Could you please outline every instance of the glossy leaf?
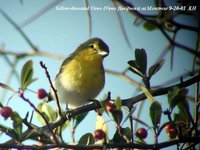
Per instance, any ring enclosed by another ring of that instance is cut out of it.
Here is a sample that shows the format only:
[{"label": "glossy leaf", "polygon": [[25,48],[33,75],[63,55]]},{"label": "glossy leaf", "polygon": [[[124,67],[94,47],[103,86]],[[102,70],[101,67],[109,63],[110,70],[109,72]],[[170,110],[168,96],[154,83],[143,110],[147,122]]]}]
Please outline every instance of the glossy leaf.
[{"label": "glossy leaf", "polygon": [[19,139],[19,135],[18,134],[15,130],[15,129],[10,128],[5,126],[5,125],[0,124],[0,128],[1,132],[7,133],[5,134],[9,136],[12,138],[18,140]]},{"label": "glossy leaf", "polygon": [[190,121],[190,117],[188,116],[192,116],[190,113],[188,101],[186,99],[182,99],[181,103],[176,104],[178,105],[179,113],[182,117],[183,118],[185,118],[185,123],[186,121],[189,125]]},{"label": "glossy leaf", "polygon": [[137,65],[135,60],[130,60],[132,61],[128,61],[129,66],[130,64],[129,70],[134,73],[140,76],[141,77],[143,77],[143,74],[140,70],[138,66],[139,65]]},{"label": "glossy leaf", "polygon": [[[56,120],[56,112],[54,110],[49,104],[45,103],[41,103],[39,104],[38,104],[37,108],[44,116],[49,121],[47,122],[52,122]],[[42,125],[45,125],[46,124],[43,118],[37,113],[36,112],[36,116],[39,121]]]},{"label": "glossy leaf", "polygon": [[78,115],[73,118],[75,122],[74,127],[74,129],[83,121],[86,116],[87,116],[88,112],[84,112],[86,113],[82,113]]},{"label": "glossy leaf", "polygon": [[120,144],[118,143],[122,144],[122,143],[126,144],[127,142],[126,141],[120,133],[119,135],[119,131],[118,133],[117,129],[114,135],[112,141],[113,139],[113,143],[115,143]]},{"label": "glossy leaf", "polygon": [[107,136],[108,134],[108,127],[105,121],[102,116],[97,115],[96,122],[96,129],[100,129],[104,131],[106,134]]},{"label": "glossy leaf", "polygon": [[148,73],[149,78],[150,78],[159,71],[162,67],[165,61],[166,60],[162,59],[160,61],[153,65],[149,68]]},{"label": "glossy leaf", "polygon": [[140,87],[142,91],[143,91],[147,98],[151,103],[155,102],[155,100],[151,93],[150,92],[145,86],[142,86]]},{"label": "glossy leaf", "polygon": [[78,143],[78,145],[85,145],[83,146],[87,145],[90,145],[95,143],[95,138],[94,140],[93,134],[89,133],[87,133],[83,135],[80,139]]},{"label": "glossy leaf", "polygon": [[141,71],[144,77],[146,75],[147,63],[147,57],[146,53],[144,49],[135,49],[135,56],[136,62],[138,66],[140,71]]},{"label": "glossy leaf", "polygon": [[115,101],[114,100],[116,107],[117,110],[121,110],[122,105],[122,101],[121,101],[120,97],[117,97]]},{"label": "glossy leaf", "polygon": [[22,123],[22,119],[16,111],[15,110],[12,114],[11,119],[13,122],[12,121],[13,125],[13,129],[14,128],[16,133],[19,135],[21,135],[22,131],[22,126],[23,128]]},{"label": "glossy leaf", "polygon": [[176,87],[174,87],[168,94],[168,100],[171,110],[173,110],[175,106],[179,104],[180,103],[185,103],[185,101],[188,90],[184,88],[180,89]]},{"label": "glossy leaf", "polygon": [[101,102],[101,106],[103,110],[104,111],[105,111],[108,116],[109,114],[105,106],[108,101],[109,100],[104,100],[102,101]]},{"label": "glossy leaf", "polygon": [[159,126],[162,112],[162,108],[159,102],[156,101],[152,103],[150,107],[150,116],[152,123],[155,129],[156,128]]},{"label": "glossy leaf", "polygon": [[179,129],[181,126],[181,132],[183,136],[189,136],[188,128],[189,126],[188,127],[189,123],[188,117],[187,117],[181,113],[180,112],[178,113],[174,113],[174,118],[175,122],[177,125],[178,127],[179,125]]},{"label": "glossy leaf", "polygon": [[173,104],[171,104],[174,98],[177,94],[179,92],[179,88],[177,87],[173,87],[168,93],[168,102],[170,106]]},{"label": "glossy leaf", "polygon": [[14,89],[7,85],[0,82],[0,87],[1,87],[14,93],[16,93],[16,91]]},{"label": "glossy leaf", "polygon": [[119,144],[130,142],[132,137],[132,134],[130,128],[126,127],[127,128],[121,128],[120,131],[120,133],[117,129],[114,135],[113,140],[114,143],[119,143],[117,144],[121,143]]},{"label": "glossy leaf", "polygon": [[111,112],[114,120],[118,125],[120,124],[123,118],[123,114],[121,110],[114,110]]},{"label": "glossy leaf", "polygon": [[33,73],[33,64],[32,60],[30,60],[26,62],[23,67],[21,73],[21,89],[24,91],[27,87],[32,81]]},{"label": "glossy leaf", "polygon": [[132,135],[131,129],[128,127],[124,128],[122,128],[121,131],[123,136],[125,136],[127,140],[131,141]]}]

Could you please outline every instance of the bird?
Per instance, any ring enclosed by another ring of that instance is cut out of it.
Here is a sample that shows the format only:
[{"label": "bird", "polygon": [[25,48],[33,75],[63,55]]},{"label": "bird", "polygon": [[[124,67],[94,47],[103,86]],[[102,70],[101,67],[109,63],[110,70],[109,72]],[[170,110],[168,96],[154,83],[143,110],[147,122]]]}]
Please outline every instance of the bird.
[{"label": "bird", "polygon": [[[59,102],[62,104],[66,104],[67,109],[74,109],[85,105],[91,101],[89,100],[96,98],[103,88],[105,84],[105,72],[104,68],[103,63],[104,58],[109,55],[109,48],[107,44],[100,38],[95,37],[90,39],[83,43],[63,61],[60,68],[58,73],[53,81],[53,85],[56,90]],[[55,95],[51,87],[47,100],[48,101],[55,100]]]}]

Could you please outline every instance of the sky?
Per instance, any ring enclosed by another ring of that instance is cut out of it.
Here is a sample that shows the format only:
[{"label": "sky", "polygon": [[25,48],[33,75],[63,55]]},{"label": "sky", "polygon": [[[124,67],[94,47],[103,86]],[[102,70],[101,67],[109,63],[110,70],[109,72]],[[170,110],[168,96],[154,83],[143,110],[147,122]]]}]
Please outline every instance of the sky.
[{"label": "sky", "polygon": [[[65,7],[65,9],[69,9],[73,7],[81,9],[85,7],[84,1],[78,0],[66,0],[61,2],[55,1],[51,8],[46,8],[52,1],[48,0],[30,0],[22,1],[0,0],[0,8],[20,27],[33,43],[37,46],[39,50],[67,57],[71,53],[82,43],[89,39],[89,26],[87,12],[83,10],[58,10],[58,8]],[[157,30],[151,32],[146,30],[141,26],[134,25],[135,17],[123,9],[118,12],[120,15],[131,46],[128,45],[123,35],[116,12],[112,10],[102,10],[107,6],[113,8],[111,1],[105,0],[89,0],[90,9],[92,21],[92,28],[91,37],[101,37],[109,46],[110,52],[109,56],[105,58],[104,63],[105,69],[117,71],[121,72],[128,67],[127,61],[134,59],[134,50],[137,48],[145,48],[148,58],[148,67],[154,64],[159,58],[168,43],[164,36]],[[181,75],[192,70],[192,55],[176,47],[174,54],[174,63],[173,70],[170,70],[170,53],[165,54],[165,63],[163,67],[151,80],[151,85],[155,86]],[[48,92],[49,86],[48,81],[45,76],[44,71],[39,64],[40,60],[45,63],[52,78],[54,78],[62,61],[61,59],[54,59],[46,57],[29,57],[19,61],[17,65],[17,71],[19,74],[23,65],[27,60],[32,59],[34,64],[34,77],[39,79],[36,82],[30,85],[29,89],[36,91],[40,88],[45,88]],[[0,46],[10,51],[17,52],[30,52],[31,48],[23,38],[9,22],[0,14]],[[106,74],[106,82],[104,88],[97,99],[101,99],[109,90],[113,99],[119,97],[123,99],[137,95],[136,88],[122,78],[108,74]],[[77,129],[76,139],[78,140],[84,133],[95,131],[95,126],[96,114],[92,111]],[[181,30],[177,35],[176,40],[191,48],[195,48],[197,36],[194,32],[189,32],[185,30]],[[27,111],[33,110],[27,103],[15,96],[9,101],[9,105],[14,110],[19,112],[22,118],[26,115]],[[0,56],[0,82],[5,83],[8,79],[10,70],[8,65],[5,61],[4,57]],[[128,0],[138,7],[153,6],[150,0]],[[198,26],[197,21],[195,22],[193,18],[186,18],[180,17],[176,20],[187,25]],[[141,120],[148,118],[147,121],[150,125],[149,114],[149,102],[146,100],[143,111],[141,116]],[[21,86],[16,76],[12,76],[8,84],[16,90]],[[35,105],[41,102],[36,98],[32,92],[26,92],[26,96],[30,98],[31,102]],[[33,21],[27,24],[27,20],[33,17],[45,8],[49,10]],[[167,108],[166,97],[156,97],[164,108]],[[12,94],[7,92],[5,98],[0,100],[5,105]],[[140,78],[129,72],[130,77],[139,82],[141,82]],[[114,132],[113,125],[109,125],[110,139]],[[11,124],[10,120],[5,121],[0,117],[0,124]],[[153,14],[157,11],[146,10],[140,12],[148,14]],[[169,140],[164,132],[160,140],[161,141]],[[0,141],[5,141],[9,138],[3,134]],[[147,139],[148,143],[154,142],[149,134]],[[70,136],[64,136],[67,142],[71,141]],[[193,95],[194,87],[191,87],[190,94]],[[32,120],[39,124],[35,116]],[[13,57],[9,56],[10,61],[14,61]],[[88,128],[88,120],[92,121]],[[5,93],[0,88],[0,94]],[[65,134],[70,134],[68,129]],[[104,120],[108,119],[106,115]],[[128,126],[128,123],[124,125]]]}]

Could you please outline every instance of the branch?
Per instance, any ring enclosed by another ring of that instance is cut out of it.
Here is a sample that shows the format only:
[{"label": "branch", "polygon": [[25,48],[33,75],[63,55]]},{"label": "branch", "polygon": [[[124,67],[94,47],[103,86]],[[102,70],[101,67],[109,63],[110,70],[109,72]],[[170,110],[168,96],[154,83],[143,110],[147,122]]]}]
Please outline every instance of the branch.
[{"label": "branch", "polygon": [[185,50],[190,53],[198,57],[200,57],[200,53],[195,51],[194,49],[188,47],[176,42],[172,39],[171,38],[163,28],[159,26],[159,28],[160,30],[167,39],[171,44],[172,45],[177,46],[175,47],[183,48],[181,49]]},{"label": "branch", "polygon": [[65,57],[54,53],[50,53],[45,51],[30,51],[19,53],[13,51],[5,50],[1,48],[0,49],[0,54],[3,55],[9,55],[14,56],[18,58],[21,58],[33,56],[44,56],[57,59],[64,59]]},{"label": "branch", "polygon": [[76,149],[104,149],[124,148],[129,148],[146,149],[160,149],[172,146],[178,144],[184,143],[188,143],[191,142],[196,144],[200,143],[200,137],[183,137],[180,139],[173,140],[165,142],[164,142],[157,144],[143,144],[145,143],[140,144],[132,143],[122,144],[118,143],[108,144],[98,145],[100,144],[90,145],[80,145],[62,144],[52,144],[40,146],[34,145],[20,145],[4,144],[0,144],[0,147],[3,148],[8,148],[25,149],[44,149],[59,148]]},{"label": "branch", "polygon": [[[66,113],[66,115],[62,115],[58,120],[52,123],[48,123],[48,124],[44,126],[39,129],[41,131],[45,131],[49,129],[53,130],[61,125],[66,121],[71,119],[71,118],[80,114],[94,110],[101,108],[101,106],[100,101],[95,101],[95,103],[90,103],[81,107],[71,110]],[[156,90],[151,90],[152,97],[153,96],[157,96],[165,94],[167,94],[170,89],[175,86],[181,87],[180,88],[189,86],[199,81],[200,80],[200,76],[198,75],[194,77],[183,82],[182,83],[173,85],[165,88],[161,88]],[[145,99],[146,99],[146,95],[144,93],[128,99],[122,99],[122,105],[125,106],[131,106]],[[29,139],[34,139],[36,136],[34,129],[29,129],[29,130],[22,133],[21,137],[23,137],[24,137],[24,139],[22,138],[22,142],[23,140],[27,139],[27,133],[31,133],[32,130],[32,132],[33,133],[28,136]],[[39,135],[43,137],[44,136],[46,137],[47,136],[44,134],[43,136]]]},{"label": "branch", "polygon": [[[174,85],[163,88],[156,89],[154,90],[150,90],[151,93],[153,97],[163,95],[168,93],[168,91],[172,89],[172,88],[176,86],[180,88],[187,87],[199,81],[200,81],[200,76],[198,75],[197,75],[192,78],[178,84],[174,84]],[[122,100],[122,104],[126,106],[130,106],[134,105],[134,104],[139,102],[145,99],[146,99],[146,95],[143,93],[141,94],[131,98],[125,99]]]},{"label": "branch", "polygon": [[54,140],[58,145],[59,141],[53,131],[49,124],[49,123],[45,116],[31,103],[30,100],[24,97],[23,91],[20,91],[19,89],[19,97],[20,97],[32,107],[43,119],[45,121],[46,125],[48,128],[53,137]]},{"label": "branch", "polygon": [[13,24],[13,26],[21,35],[24,39],[34,51],[38,51],[37,47],[36,47],[28,37],[22,30],[9,16],[1,9],[0,8],[0,12],[6,19],[12,26]]},{"label": "branch", "polygon": [[64,0],[56,0],[52,1],[52,2],[48,4],[37,12],[24,21],[20,24],[19,25],[20,28],[23,28],[31,23],[37,19],[41,16],[43,15],[52,8],[59,4],[59,3],[63,1]]},{"label": "branch", "polygon": [[[156,17],[150,17],[147,15],[145,15],[134,9],[129,9],[128,12],[136,17],[136,18],[140,18],[157,27],[167,39],[171,44],[176,46],[177,47],[182,48],[182,49],[187,51],[197,56],[198,57],[200,57],[200,53],[188,47],[174,41],[173,41],[164,29],[166,29],[166,27],[165,26],[161,24],[157,21],[159,19]],[[124,0],[116,0],[118,3],[124,7],[129,7],[134,8],[134,4],[133,6],[132,4],[127,2]],[[186,26],[179,26],[181,25],[177,23],[176,25],[176,23],[174,24],[173,25],[180,29],[180,27],[186,28]],[[187,27],[188,29],[192,29],[192,32],[194,29],[197,33],[198,29],[198,28],[191,27]],[[168,21],[172,20],[170,19],[168,20],[166,21]],[[171,23],[173,23],[172,21]]]}]

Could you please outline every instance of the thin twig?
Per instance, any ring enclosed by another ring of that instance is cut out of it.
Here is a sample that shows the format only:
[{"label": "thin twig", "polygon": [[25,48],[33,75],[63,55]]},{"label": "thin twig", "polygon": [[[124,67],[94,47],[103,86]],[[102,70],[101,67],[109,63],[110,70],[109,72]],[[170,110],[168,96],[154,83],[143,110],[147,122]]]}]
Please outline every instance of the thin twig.
[{"label": "thin twig", "polygon": [[35,20],[39,18],[39,17],[43,15],[52,8],[64,0],[55,0],[53,1],[52,2],[48,4],[36,13],[31,16],[20,24],[19,25],[20,28],[23,28],[31,23]]},{"label": "thin twig", "polygon": [[[92,20],[91,13],[90,9],[87,9],[88,23],[89,28],[88,26],[89,30],[89,38],[91,38],[92,32]],[[90,7],[89,6],[88,0],[84,0],[84,3],[86,7]]]},{"label": "thin twig", "polygon": [[[127,34],[123,23],[122,18],[119,11],[115,11],[119,24],[121,30],[125,40],[130,50],[131,48],[132,50],[132,47]],[[117,3],[114,1],[112,1],[114,7],[117,8]]]},{"label": "thin twig", "polygon": [[55,139],[56,144],[59,144],[59,141],[51,128],[48,122],[48,121],[42,113],[31,103],[29,99],[25,98],[24,95],[23,91],[19,90],[18,94],[19,92],[19,95],[20,99],[21,98],[29,104],[38,114],[42,117],[46,124],[53,137],[54,141]]},{"label": "thin twig", "polygon": [[177,42],[176,42],[172,39],[171,38],[167,33],[162,27],[159,27],[160,30],[166,38],[171,44],[176,46],[177,47],[181,48],[181,49],[186,51],[192,54],[198,56],[196,57],[200,57],[200,53],[195,51],[194,49],[188,47]]},{"label": "thin twig", "polygon": [[10,24],[14,26],[14,27],[21,35],[29,45],[34,51],[38,51],[38,49],[31,41],[28,37],[22,30],[9,16],[1,9],[0,8],[0,13],[5,17]]},{"label": "thin twig", "polygon": [[47,72],[47,67],[45,65],[41,60],[40,63],[41,67],[45,70],[45,73],[48,79],[50,86],[53,91],[55,98],[58,109],[58,113],[61,118],[62,114],[60,103],[58,98],[57,91],[54,87],[52,82],[48,71]]},{"label": "thin twig", "polygon": [[52,58],[57,59],[63,59],[66,57],[53,53],[51,53],[44,51],[39,50],[41,51],[29,51],[18,53],[14,51],[7,50],[0,48],[0,54],[3,55],[9,55],[14,56],[19,59],[22,58],[26,57],[39,56],[43,56]]},{"label": "thin twig", "polygon": [[[200,103],[199,89],[200,85],[199,82],[196,82],[195,87],[195,103],[194,107],[195,105],[194,114],[194,127],[197,128],[199,120],[199,101]],[[200,71],[199,74],[200,76]]]},{"label": "thin twig", "polygon": [[[197,55],[197,57],[200,57],[200,53],[186,46],[176,42],[172,40],[170,36],[169,36],[165,30],[165,27],[160,24],[155,20],[158,18],[154,17],[153,17],[154,19],[148,17],[148,15],[145,15],[134,9],[129,9],[128,12],[133,15],[137,18],[140,18],[157,27],[166,38],[169,42],[177,47],[181,48],[181,49],[189,52],[194,55]],[[133,7],[135,6],[130,3],[126,1],[122,0],[116,0],[118,3],[124,7],[128,7],[135,8]],[[197,30],[196,28],[195,30]]]},{"label": "thin twig", "polygon": [[139,88],[143,85],[140,84],[136,81],[132,79],[128,76],[126,74],[122,74],[122,73],[117,71],[111,70],[106,69],[106,73],[111,74],[116,76],[121,77],[121,78],[126,80],[134,86],[138,88]]}]

